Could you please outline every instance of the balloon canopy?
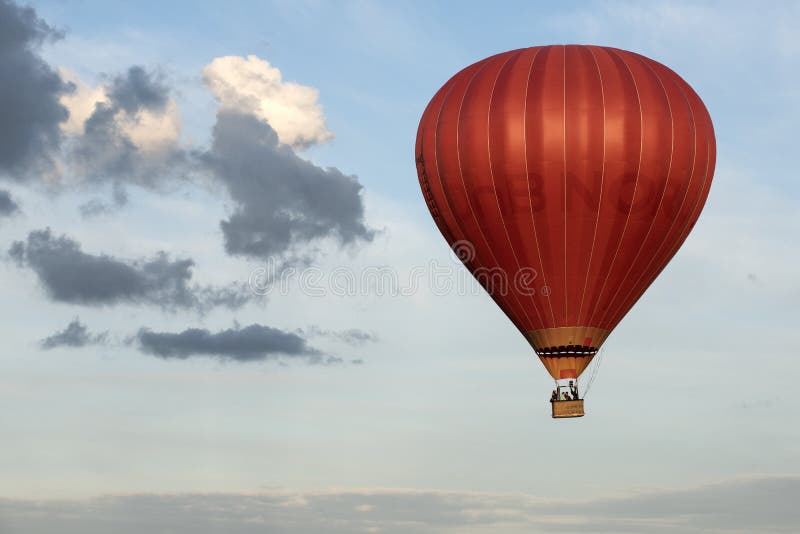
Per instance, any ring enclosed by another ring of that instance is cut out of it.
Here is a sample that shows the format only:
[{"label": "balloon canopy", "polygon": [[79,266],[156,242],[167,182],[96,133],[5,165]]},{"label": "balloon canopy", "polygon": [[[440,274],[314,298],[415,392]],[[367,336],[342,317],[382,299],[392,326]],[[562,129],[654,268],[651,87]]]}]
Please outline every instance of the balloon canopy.
[{"label": "balloon canopy", "polygon": [[438,229],[467,267],[532,346],[554,379],[576,378],[584,370],[608,336],[672,258],[696,223],[708,195],[715,164],[715,137],[709,113],[695,91],[671,69],[642,55],[609,47],[574,45],[558,45],[519,49],[492,56],[460,70],[434,96],[421,117],[416,143],[417,170],[422,192]]}]

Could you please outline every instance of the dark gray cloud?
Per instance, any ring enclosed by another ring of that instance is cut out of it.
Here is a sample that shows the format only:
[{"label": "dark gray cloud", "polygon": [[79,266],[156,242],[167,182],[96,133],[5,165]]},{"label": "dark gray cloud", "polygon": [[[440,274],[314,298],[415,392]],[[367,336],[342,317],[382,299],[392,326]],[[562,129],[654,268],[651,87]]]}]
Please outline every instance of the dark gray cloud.
[{"label": "dark gray cloud", "polygon": [[308,345],[307,340],[295,333],[257,324],[253,324],[243,328],[236,327],[213,333],[208,330],[195,328],[176,333],[153,332],[147,329],[141,329],[136,337],[141,351],[150,354],[167,359],[173,358],[184,359],[194,356],[209,356],[227,360],[246,362],[252,361],[275,360],[284,358],[301,359],[311,363],[339,363],[340,359],[326,356]]},{"label": "dark gray cloud", "polygon": [[7,0],[0,0],[0,97],[0,174],[20,180],[48,170],[52,164],[52,152],[60,147],[61,137],[60,123],[68,119],[68,110],[58,102],[62,95],[74,89],[71,84],[66,83],[40,56],[40,47],[46,41],[61,38],[61,33],[53,29],[38,17],[34,9],[17,5]]},{"label": "dark gray cloud", "polygon": [[0,217],[5,217],[13,215],[20,211],[18,203],[14,200],[9,192],[5,190],[0,190]]},{"label": "dark gray cloud", "polygon": [[250,115],[224,110],[219,112],[213,132],[213,142],[211,150],[201,156],[201,160],[226,187],[236,206],[230,218],[221,223],[226,250],[229,254],[262,257],[274,255],[285,255],[298,246],[320,238],[333,237],[342,245],[352,244],[360,240],[372,240],[373,233],[364,223],[364,208],[361,193],[362,187],[356,177],[345,175],[335,168],[324,169],[298,157],[290,147],[279,144],[277,134],[268,124]]},{"label": "dark gray cloud", "polygon": [[718,484],[682,490],[666,490],[587,500],[559,500],[514,494],[418,490],[367,489],[294,492],[276,491],[260,495],[215,494],[145,495],[109,497],[85,501],[44,501],[0,500],[0,531],[10,534],[89,534],[158,532],[167,529],[174,534],[208,534],[222,532],[233,534],[258,534],[266,532],[284,534],[350,534],[358,532],[379,532],[383,534],[473,534],[586,533],[643,533],[697,534],[704,533],[750,534],[796,533],[800,520],[800,508],[795,504],[800,496],[800,477],[794,476],[738,479]]},{"label": "dark gray cloud", "polygon": [[100,306],[123,303],[156,305],[166,309],[190,308],[202,312],[217,306],[236,308],[245,304],[251,295],[243,285],[215,288],[191,283],[194,262],[190,259],[171,259],[166,252],[159,252],[150,259],[120,259],[105,254],[95,255],[84,252],[78,242],[64,235],[55,237],[49,229],[30,232],[25,241],[14,242],[9,251],[9,256],[21,266],[26,266],[33,270],[50,298],[65,303]]},{"label": "dark gray cloud", "polygon": [[58,347],[71,347],[76,348],[91,345],[101,345],[106,343],[108,339],[108,333],[104,332],[97,334],[91,334],[88,330],[87,326],[80,322],[79,318],[75,317],[67,326],[64,330],[59,331],[41,340],[40,345],[43,349],[50,349]]},{"label": "dark gray cloud", "polygon": [[109,98],[113,107],[121,109],[130,114],[134,114],[143,109],[155,111],[164,111],[169,99],[169,89],[158,74],[147,72],[142,66],[131,66],[124,75],[117,76],[113,79],[109,89]]},{"label": "dark gray cloud", "polygon": [[106,88],[109,101],[96,104],[94,111],[84,123],[84,133],[74,141],[70,155],[76,169],[88,179],[94,181],[113,180],[119,185],[122,180],[153,187],[175,173],[182,173],[183,152],[176,147],[165,147],[167,153],[159,153],[156,158],[144,154],[141,150],[120,127],[119,120],[122,115],[135,119],[141,111],[163,112],[169,101],[170,89],[158,73],[150,72],[139,66],[132,66],[124,73],[112,78]]},{"label": "dark gray cloud", "polygon": [[360,329],[354,328],[343,330],[325,330],[313,324],[305,333],[309,337],[321,337],[330,339],[353,346],[360,346],[372,342],[378,342],[378,336],[374,333],[368,332]]}]

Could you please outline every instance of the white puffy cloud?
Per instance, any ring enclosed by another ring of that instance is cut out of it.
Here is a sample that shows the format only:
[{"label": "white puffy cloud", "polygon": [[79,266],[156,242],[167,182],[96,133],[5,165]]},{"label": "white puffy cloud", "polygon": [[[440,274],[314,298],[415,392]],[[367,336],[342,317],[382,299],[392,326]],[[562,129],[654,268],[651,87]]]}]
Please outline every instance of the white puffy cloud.
[{"label": "white puffy cloud", "polygon": [[281,143],[297,147],[301,147],[323,142],[333,137],[333,133],[327,129],[322,108],[318,101],[319,93],[315,88],[283,80],[280,70],[264,60],[254,55],[245,57],[229,56],[216,58],[203,69],[204,80],[223,108],[254,115],[267,122],[276,132]]},{"label": "white puffy cloud", "polygon": [[180,135],[180,117],[176,102],[170,98],[163,112],[159,113],[148,110],[141,110],[138,116],[132,117],[126,114],[120,118],[121,129],[137,147],[146,152],[156,152],[175,145]]}]

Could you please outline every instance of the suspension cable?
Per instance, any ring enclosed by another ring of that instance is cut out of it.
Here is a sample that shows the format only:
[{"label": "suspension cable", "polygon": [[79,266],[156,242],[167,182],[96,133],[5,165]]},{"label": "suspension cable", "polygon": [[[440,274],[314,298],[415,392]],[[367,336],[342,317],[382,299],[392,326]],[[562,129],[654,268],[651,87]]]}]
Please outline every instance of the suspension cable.
[{"label": "suspension cable", "polygon": [[585,399],[598,373],[599,368],[602,362],[603,357],[605,353],[605,351],[602,347],[598,352],[594,359],[595,361],[588,381],[586,387],[584,391],[583,398]]}]

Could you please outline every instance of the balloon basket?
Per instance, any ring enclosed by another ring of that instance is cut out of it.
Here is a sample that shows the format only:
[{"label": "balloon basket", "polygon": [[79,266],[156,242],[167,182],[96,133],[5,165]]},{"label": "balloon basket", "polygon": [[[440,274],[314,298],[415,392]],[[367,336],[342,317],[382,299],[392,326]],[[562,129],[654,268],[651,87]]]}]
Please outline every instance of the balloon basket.
[{"label": "balloon basket", "polygon": [[584,402],[582,398],[577,400],[557,400],[551,401],[552,413],[552,418],[568,418],[581,417],[585,415],[584,410]]}]

